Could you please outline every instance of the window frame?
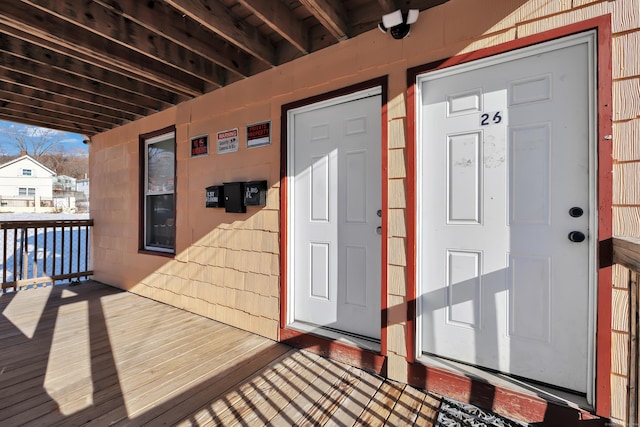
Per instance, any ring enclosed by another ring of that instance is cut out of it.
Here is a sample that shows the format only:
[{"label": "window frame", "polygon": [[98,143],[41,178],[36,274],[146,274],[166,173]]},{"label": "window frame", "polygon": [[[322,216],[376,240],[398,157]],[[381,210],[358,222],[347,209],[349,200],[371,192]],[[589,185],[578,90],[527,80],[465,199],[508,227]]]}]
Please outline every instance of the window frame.
[{"label": "window frame", "polygon": [[[177,181],[177,145],[176,130],[175,126],[170,126],[159,130],[139,135],[139,224],[138,228],[139,232],[139,243],[138,252],[143,253],[170,257],[174,257],[176,253]],[[173,247],[169,248],[165,246],[156,246],[147,244],[147,201],[149,196],[160,196],[169,194],[173,195],[173,224],[171,235]],[[147,191],[148,178],[147,149],[149,145],[165,141],[168,139],[173,139],[173,187],[172,191],[152,192]]]},{"label": "window frame", "polygon": [[[34,176],[33,173],[33,169],[27,168],[23,168],[21,171],[21,176],[31,177]],[[28,173],[25,172],[29,171],[28,172]]]}]

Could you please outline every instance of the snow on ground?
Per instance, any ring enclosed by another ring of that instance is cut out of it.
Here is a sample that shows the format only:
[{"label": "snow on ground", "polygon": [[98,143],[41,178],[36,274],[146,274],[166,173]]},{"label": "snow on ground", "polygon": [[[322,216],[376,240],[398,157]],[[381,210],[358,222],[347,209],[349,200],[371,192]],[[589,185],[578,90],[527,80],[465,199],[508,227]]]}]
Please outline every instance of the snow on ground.
[{"label": "snow on ground", "polygon": [[0,221],[25,221],[48,220],[77,220],[90,219],[89,213],[71,214],[73,213],[0,213]]}]

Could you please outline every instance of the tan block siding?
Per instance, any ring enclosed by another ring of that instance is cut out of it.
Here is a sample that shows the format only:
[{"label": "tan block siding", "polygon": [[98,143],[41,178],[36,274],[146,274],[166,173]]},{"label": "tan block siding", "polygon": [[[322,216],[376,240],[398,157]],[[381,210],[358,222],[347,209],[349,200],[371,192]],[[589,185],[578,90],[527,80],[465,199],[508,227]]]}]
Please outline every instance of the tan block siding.
[{"label": "tan block siding", "polygon": [[627,419],[627,395],[630,355],[630,297],[629,287],[630,271],[618,265],[613,265],[612,320],[611,324],[612,330],[611,369],[611,415],[613,419],[622,422]]},{"label": "tan block siding", "polygon": [[[246,176],[235,176],[230,167],[220,176],[212,176],[211,169],[220,168],[220,161],[214,154],[204,158],[190,159],[188,148],[189,137],[188,126],[177,123],[177,193],[178,203],[177,220],[178,252],[174,260],[137,253],[138,174],[130,174],[127,168],[138,169],[138,134],[174,124],[175,116],[163,119],[150,118],[144,121],[146,126],[135,126],[135,131],[128,132],[117,130],[102,135],[95,139],[106,147],[93,156],[100,194],[94,216],[99,225],[94,233],[96,273],[98,279],[166,303],[246,329],[250,325],[253,331],[276,339],[279,314],[279,213],[279,189],[273,185],[278,179],[277,161],[280,154],[271,146],[260,152],[253,151],[247,156],[249,169]],[[238,220],[239,214],[226,214],[221,210],[204,208],[204,187],[223,181],[265,179],[273,186],[269,189],[267,206],[262,209],[250,208],[245,221]],[[208,133],[214,138],[210,123],[199,128],[193,127],[199,133]],[[264,165],[264,151],[272,152],[272,162]],[[206,164],[202,159],[213,160],[217,165]],[[253,117],[253,121],[262,121],[265,117]],[[127,134],[128,140],[120,139]],[[240,126],[231,124],[227,128]]]},{"label": "tan block siding", "polygon": [[628,417],[626,416],[627,408],[627,404],[626,399],[616,399],[615,396],[626,396],[626,392],[627,384],[626,376],[621,376],[617,374],[612,374],[611,387],[612,400],[611,407],[611,418],[615,420],[624,420]]},{"label": "tan block siding", "polygon": [[[614,235],[639,237],[640,233],[640,197],[638,180],[640,171],[640,70],[638,58],[638,41],[640,41],[640,1],[636,0],[614,2],[612,49],[613,103],[613,157],[614,161],[613,216],[613,229]],[[612,339],[611,416],[616,421],[623,421],[627,419],[627,407],[626,403],[629,369],[629,271],[619,266],[614,266],[612,310]],[[638,364],[637,360],[631,362]]]},{"label": "tan block siding", "polygon": [[612,359],[612,373],[618,375],[625,377],[628,373],[628,358],[629,338],[629,334],[614,331],[612,337],[612,346],[613,350]]},{"label": "tan block siding", "polygon": [[612,329],[624,333],[629,333],[629,296],[628,289],[626,288],[613,288],[612,305],[614,316],[612,320]]},{"label": "tan block siding", "polygon": [[614,145],[614,159],[621,162],[628,161],[638,161],[640,158],[640,120],[634,119],[633,120],[623,121],[615,123],[613,134],[614,141],[617,141]]},{"label": "tan block siding", "polygon": [[640,62],[634,54],[637,50],[640,43],[640,33],[636,32],[632,32],[630,33],[624,33],[614,36],[612,42],[613,52],[612,59],[612,63],[617,65],[612,70],[613,79],[632,77],[640,75]]},{"label": "tan block siding", "polygon": [[[640,33],[640,0],[609,1],[605,0],[482,0],[472,1],[452,0],[422,13],[408,38],[398,42],[375,30],[203,96],[163,112],[94,137],[91,149],[92,192],[101,196],[92,200],[92,215],[96,222],[94,237],[95,278],[274,339],[278,337],[280,289],[280,142],[280,115],[281,105],[385,75],[389,76],[388,129],[388,276],[388,303],[405,308],[407,295],[407,266],[414,261],[407,258],[407,192],[413,177],[408,176],[408,131],[406,76],[408,68],[565,26],[610,13],[613,31],[613,94],[614,192],[613,226],[616,234],[640,236],[640,197],[637,193],[640,157],[640,68],[636,50]],[[178,149],[177,188],[177,253],[174,259],[137,254],[138,181],[138,134],[176,124]],[[225,214],[222,209],[204,209],[204,187],[229,181],[267,179],[270,187],[265,208],[249,208],[247,214]],[[614,346],[615,372],[612,376],[612,401],[616,418],[624,413],[619,399],[624,388],[624,365],[621,356],[627,341],[623,325],[626,285],[623,273],[614,273]],[[393,379],[406,380],[405,345],[406,323],[395,314],[387,332],[389,373]],[[264,120],[272,121],[272,144],[266,147],[247,150],[243,125]],[[238,153],[215,154],[215,132],[236,127],[241,131]],[[210,135],[210,156],[192,159],[189,155],[189,137],[205,133]]]},{"label": "tan block siding", "polygon": [[635,161],[624,163],[619,163],[613,166],[613,176],[616,181],[615,190],[613,194],[613,203],[616,205],[627,205],[640,206],[640,186],[637,184],[638,176],[640,176],[640,162]]}]

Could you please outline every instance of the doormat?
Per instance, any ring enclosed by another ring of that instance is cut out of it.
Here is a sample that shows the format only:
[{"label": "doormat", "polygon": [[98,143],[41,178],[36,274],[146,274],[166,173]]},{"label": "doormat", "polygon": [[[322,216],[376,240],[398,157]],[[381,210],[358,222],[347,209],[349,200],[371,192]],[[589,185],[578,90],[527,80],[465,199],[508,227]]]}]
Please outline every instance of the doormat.
[{"label": "doormat", "polygon": [[528,427],[529,424],[511,420],[494,413],[483,410],[475,406],[455,401],[442,397],[437,419],[435,426],[438,427]]}]

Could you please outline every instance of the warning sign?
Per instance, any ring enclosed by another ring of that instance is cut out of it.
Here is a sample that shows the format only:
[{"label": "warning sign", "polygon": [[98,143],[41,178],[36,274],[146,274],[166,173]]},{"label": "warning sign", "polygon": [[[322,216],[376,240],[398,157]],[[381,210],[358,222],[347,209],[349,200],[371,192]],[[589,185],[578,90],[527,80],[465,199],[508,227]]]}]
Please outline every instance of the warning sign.
[{"label": "warning sign", "polygon": [[234,128],[236,129],[227,130],[216,133],[217,147],[217,153],[221,154],[238,151],[238,128]]}]

